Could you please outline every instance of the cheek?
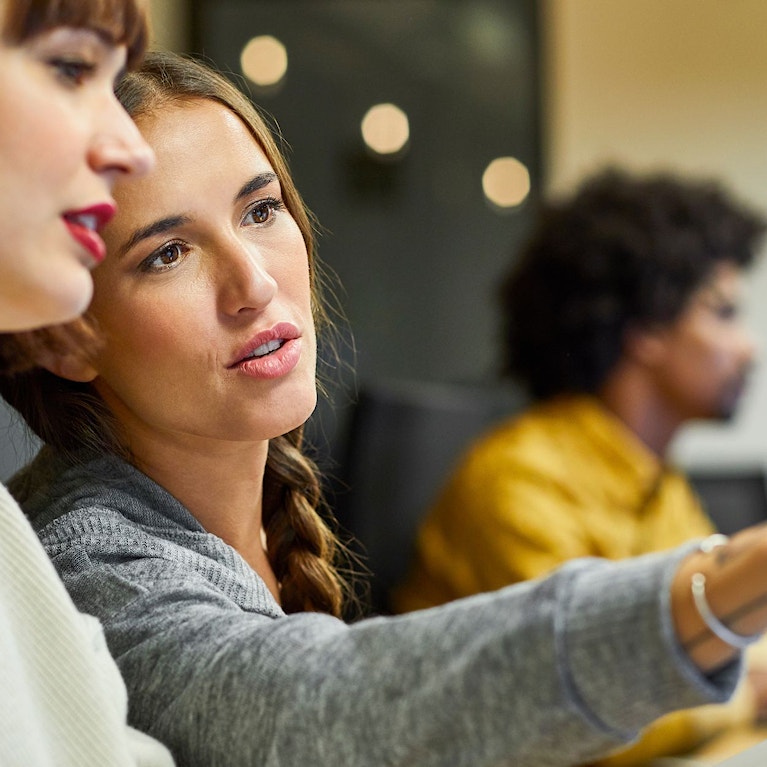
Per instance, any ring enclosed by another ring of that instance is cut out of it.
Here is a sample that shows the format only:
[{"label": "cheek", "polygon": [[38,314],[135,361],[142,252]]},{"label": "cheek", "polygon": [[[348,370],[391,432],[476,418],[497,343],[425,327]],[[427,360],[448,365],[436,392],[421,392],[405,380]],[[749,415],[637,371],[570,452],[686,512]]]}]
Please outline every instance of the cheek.
[{"label": "cheek", "polygon": [[735,354],[734,336],[727,328],[720,327],[713,321],[700,322],[688,328],[679,339],[677,346],[679,355],[688,362],[688,367],[704,376],[708,373],[712,373],[730,365]]},{"label": "cheek", "polygon": [[284,258],[275,269],[271,270],[271,274],[278,284],[280,293],[284,296],[305,315],[311,320],[312,314],[311,310],[312,300],[309,270],[306,256],[298,257],[294,256]]},{"label": "cheek", "polygon": [[282,266],[284,277],[297,285],[299,284],[308,291],[309,279],[309,259],[305,243],[297,223],[291,218],[286,227],[282,229],[280,235],[281,241],[277,249],[280,253],[279,262]]},{"label": "cheek", "polygon": [[702,364],[708,368],[703,374],[714,373],[726,374],[740,367],[740,347],[738,339],[734,335],[727,333],[720,333],[709,338],[700,354],[704,358]]},{"label": "cheek", "polygon": [[178,358],[188,357],[187,340],[194,339],[198,349],[204,342],[203,328],[191,326],[198,313],[182,311],[180,306],[169,307],[157,301],[121,301],[119,296],[110,301],[93,307],[93,314],[100,326],[105,337],[106,345],[98,366],[104,377],[117,376],[129,378],[140,378],[148,376],[154,371],[177,363]]},{"label": "cheek", "polygon": [[[6,146],[15,148],[15,154],[9,156],[19,169],[26,165],[30,170],[37,169],[40,174],[46,173],[47,179],[70,177],[78,166],[78,159],[85,165],[85,156],[84,143],[81,137],[72,127],[72,119],[69,115],[42,101],[38,100],[37,108],[27,109],[27,113],[37,114],[38,118],[13,125],[11,130],[3,130],[2,138],[6,141]],[[47,115],[45,120],[38,119],[41,112]],[[16,110],[10,109],[8,114],[16,114]]]}]

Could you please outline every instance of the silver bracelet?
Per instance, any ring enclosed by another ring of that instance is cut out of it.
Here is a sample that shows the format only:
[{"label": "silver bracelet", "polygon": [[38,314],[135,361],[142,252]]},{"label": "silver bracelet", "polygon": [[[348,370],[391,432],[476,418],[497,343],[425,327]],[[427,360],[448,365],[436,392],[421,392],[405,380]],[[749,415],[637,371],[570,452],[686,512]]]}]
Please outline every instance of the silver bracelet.
[{"label": "silver bracelet", "polygon": [[[706,576],[699,572],[692,575],[691,586],[693,600],[700,617],[711,632],[724,642],[735,648],[743,650],[761,639],[762,633],[746,636],[735,633],[717,618],[712,611],[708,603],[705,590]],[[719,534],[715,534],[702,541],[699,547],[701,552],[708,553],[714,549],[727,543],[729,537]]]}]

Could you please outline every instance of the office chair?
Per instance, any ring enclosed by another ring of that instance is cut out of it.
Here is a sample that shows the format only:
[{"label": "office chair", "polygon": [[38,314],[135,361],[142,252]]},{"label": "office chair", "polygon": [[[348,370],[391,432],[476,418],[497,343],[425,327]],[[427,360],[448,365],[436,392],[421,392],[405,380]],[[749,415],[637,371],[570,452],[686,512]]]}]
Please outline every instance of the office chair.
[{"label": "office chair", "polygon": [[507,387],[399,381],[369,383],[362,387],[351,416],[346,454],[341,474],[347,489],[339,494],[337,512],[340,523],[358,542],[362,558],[371,574],[369,595],[372,611],[376,613],[390,613],[388,593],[405,575],[420,522],[458,458],[471,440],[493,423],[523,406],[523,395]]}]

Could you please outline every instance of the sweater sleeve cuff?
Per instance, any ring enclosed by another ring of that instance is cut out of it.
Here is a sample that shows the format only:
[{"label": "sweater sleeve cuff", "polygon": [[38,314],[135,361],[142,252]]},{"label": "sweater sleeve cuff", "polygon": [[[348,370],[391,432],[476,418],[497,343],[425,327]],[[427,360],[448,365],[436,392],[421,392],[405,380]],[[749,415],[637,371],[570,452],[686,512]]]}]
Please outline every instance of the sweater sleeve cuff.
[{"label": "sweater sleeve cuff", "polygon": [[670,585],[679,563],[695,547],[691,543],[671,553],[654,554],[597,567],[585,565],[583,561],[564,566],[576,571],[568,582],[570,592],[565,602],[567,607],[557,626],[557,655],[571,694],[597,726],[620,737],[631,737],[636,721],[649,721],[673,710],[726,701],[734,692],[743,670],[742,657],[711,675],[703,674],[690,659],[676,638],[670,608]]}]

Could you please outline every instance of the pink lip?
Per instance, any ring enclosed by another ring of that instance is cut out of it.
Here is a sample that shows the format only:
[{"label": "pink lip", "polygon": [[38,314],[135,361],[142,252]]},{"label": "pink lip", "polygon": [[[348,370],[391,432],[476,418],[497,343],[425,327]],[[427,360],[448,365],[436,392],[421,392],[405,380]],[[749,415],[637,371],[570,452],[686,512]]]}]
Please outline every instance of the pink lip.
[{"label": "pink lip", "polygon": [[[87,250],[96,264],[101,263],[106,255],[106,247],[98,233],[111,219],[115,215],[116,207],[111,201],[97,204],[83,209],[68,211],[63,214],[64,222],[73,238],[83,247]],[[83,217],[91,219],[96,228],[85,224]]]},{"label": "pink lip", "polygon": [[[261,332],[254,337],[234,355],[233,360],[227,365],[227,369],[236,369],[254,378],[271,379],[280,377],[288,373],[297,365],[301,355],[301,345],[300,334],[297,328],[290,323],[283,322],[278,324],[266,331]],[[249,357],[255,349],[272,341],[281,341],[281,347],[261,357]]]}]

